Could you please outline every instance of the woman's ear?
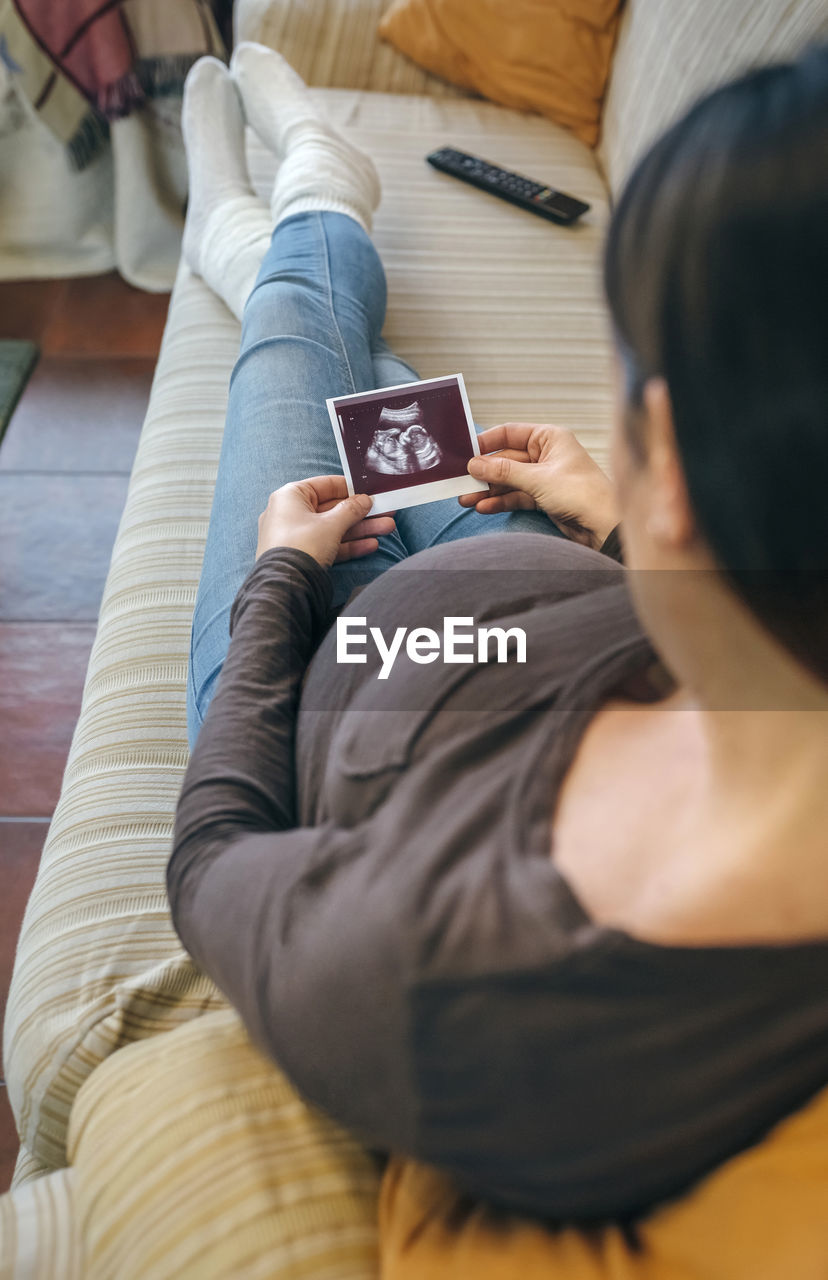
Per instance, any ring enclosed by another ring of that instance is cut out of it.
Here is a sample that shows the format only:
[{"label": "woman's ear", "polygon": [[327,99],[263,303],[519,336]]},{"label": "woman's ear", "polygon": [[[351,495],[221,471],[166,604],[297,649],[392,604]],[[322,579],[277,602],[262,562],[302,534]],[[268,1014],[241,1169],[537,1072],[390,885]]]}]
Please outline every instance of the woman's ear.
[{"label": "woman's ear", "polygon": [[647,475],[647,498],[646,531],[653,542],[665,550],[685,550],[695,537],[696,528],[677,445],[670,393],[664,377],[656,376],[647,380],[643,389],[645,467]]}]

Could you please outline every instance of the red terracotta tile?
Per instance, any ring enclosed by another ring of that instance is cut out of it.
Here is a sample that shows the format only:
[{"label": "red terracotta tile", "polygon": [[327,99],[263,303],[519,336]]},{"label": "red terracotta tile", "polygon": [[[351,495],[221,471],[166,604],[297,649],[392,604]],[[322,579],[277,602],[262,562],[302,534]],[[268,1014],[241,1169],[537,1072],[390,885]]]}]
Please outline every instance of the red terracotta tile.
[{"label": "red terracotta tile", "polygon": [[9,1189],[15,1166],[19,1144],[13,1117],[8,1102],[6,1089],[4,1085],[0,1089],[0,1193]]},{"label": "red terracotta tile", "polygon": [[51,355],[126,355],[152,357],[158,352],[168,309],[169,295],[151,294],[128,285],[115,273],[68,280],[42,337],[43,353]]},{"label": "red terracotta tile", "polygon": [[128,476],[117,474],[37,474],[0,471],[0,621],[92,621],[96,619],[118,523],[126,495]]},{"label": "red terracotta tile", "polygon": [[0,339],[15,338],[40,342],[66,284],[63,280],[0,281]]},{"label": "red terracotta tile", "polygon": [[[49,816],[57,801],[65,762],[80,707],[84,679],[95,632],[94,626],[57,623],[21,624],[0,624],[0,719],[4,727],[0,743],[0,815]],[[2,877],[2,849],[0,845],[0,873]]]},{"label": "red terracotta tile", "polygon": [[25,909],[36,875],[42,849],[48,830],[48,822],[15,822],[0,820],[0,875],[4,890],[0,898],[0,1022],[4,1016],[17,942]]},{"label": "red terracotta tile", "polygon": [[155,365],[154,358],[140,357],[103,358],[48,356],[42,357],[20,401],[0,447],[0,470],[75,471],[129,471],[146,409]]}]

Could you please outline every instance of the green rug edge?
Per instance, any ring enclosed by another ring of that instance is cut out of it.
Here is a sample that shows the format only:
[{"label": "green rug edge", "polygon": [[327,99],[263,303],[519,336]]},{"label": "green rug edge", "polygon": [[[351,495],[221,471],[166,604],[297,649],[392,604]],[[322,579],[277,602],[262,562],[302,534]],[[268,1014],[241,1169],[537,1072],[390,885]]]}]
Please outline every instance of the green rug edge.
[{"label": "green rug edge", "polygon": [[27,340],[11,340],[0,340],[0,444],[19,400],[29,380],[40,354],[37,344]]}]

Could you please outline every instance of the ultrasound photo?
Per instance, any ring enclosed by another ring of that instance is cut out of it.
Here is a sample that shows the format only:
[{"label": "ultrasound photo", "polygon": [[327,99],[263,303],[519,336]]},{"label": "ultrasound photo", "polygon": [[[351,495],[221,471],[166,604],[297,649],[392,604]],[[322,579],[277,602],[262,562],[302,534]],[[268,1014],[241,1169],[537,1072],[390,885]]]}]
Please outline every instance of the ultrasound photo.
[{"label": "ultrasound photo", "polygon": [[467,462],[480,451],[461,374],[327,400],[328,406],[349,491],[369,493],[374,499],[373,514],[487,488],[466,473]]},{"label": "ultrasound photo", "polygon": [[409,405],[398,408],[382,407],[371,443],[365,453],[366,470],[388,475],[408,475],[435,467],[442,460],[442,453],[436,441],[425,425],[425,416],[419,402],[415,401]]}]

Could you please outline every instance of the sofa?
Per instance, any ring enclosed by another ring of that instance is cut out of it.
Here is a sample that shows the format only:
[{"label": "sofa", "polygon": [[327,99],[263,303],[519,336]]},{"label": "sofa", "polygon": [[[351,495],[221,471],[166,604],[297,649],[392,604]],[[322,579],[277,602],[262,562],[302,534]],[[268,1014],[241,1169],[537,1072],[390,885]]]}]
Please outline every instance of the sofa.
[{"label": "sofa", "polygon": [[[5,1076],[21,1142],[12,1191],[0,1198],[0,1277],[270,1275],[371,1276],[377,1243],[366,1226],[347,1261],[313,1268],[288,1241],[266,1239],[247,1269],[224,1270],[219,1244],[244,1208],[237,1200],[192,1233],[188,1247],[173,1243],[141,1262],[142,1231],[128,1232],[137,1192],[117,1182],[141,1162],[142,1141],[169,1136],[174,1117],[182,1151],[194,1138],[183,1078],[215,1051],[221,1104],[235,1115],[232,1083],[249,1067],[261,1084],[257,1095],[296,1117],[288,1085],[250,1049],[223,997],[184,952],[171,925],[164,883],[175,805],[187,758],[185,690],[190,629],[239,326],[220,301],[181,263],[102,604],[78,722],[62,786],[20,935],[4,1031]],[[374,233],[389,279],[388,341],[424,378],[462,370],[477,423],[552,421],[571,427],[600,462],[606,464],[611,404],[611,346],[600,288],[600,253],[608,212],[637,154],[699,92],[748,65],[794,54],[811,40],[828,37],[825,0],[629,0],[622,15],[596,151],[543,117],[511,111],[444,85],[379,41],[375,29],[388,0],[237,0],[236,36],[277,47],[308,81],[333,120],[374,157],[385,190]],[[434,172],[423,160],[427,152],[446,142],[554,184],[590,202],[590,213],[573,229],[554,226]],[[301,1142],[339,1144],[371,1195],[376,1172],[323,1117],[314,1117]],[[306,1200],[282,1169],[278,1204],[301,1208],[320,1249],[325,1223],[313,1217],[317,1185]],[[256,186],[264,195],[272,178],[272,159],[249,137],[248,160]],[[180,1085],[166,1113],[154,1110],[165,1079]],[[146,1055],[164,1041],[165,1070],[155,1075]],[[147,1165],[141,1186],[152,1197],[153,1172]],[[258,1206],[270,1221],[275,1201]],[[346,1194],[331,1172],[336,1197]]]}]

